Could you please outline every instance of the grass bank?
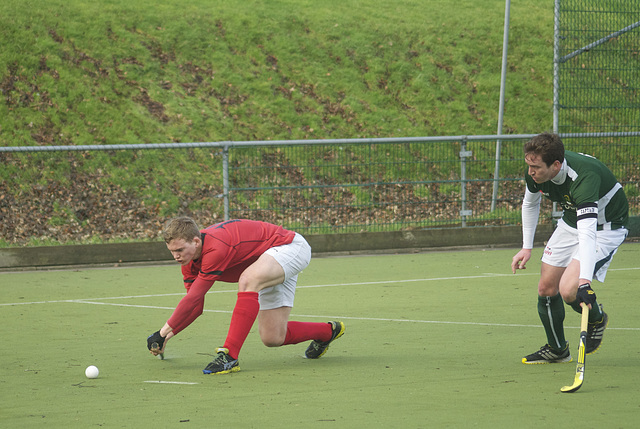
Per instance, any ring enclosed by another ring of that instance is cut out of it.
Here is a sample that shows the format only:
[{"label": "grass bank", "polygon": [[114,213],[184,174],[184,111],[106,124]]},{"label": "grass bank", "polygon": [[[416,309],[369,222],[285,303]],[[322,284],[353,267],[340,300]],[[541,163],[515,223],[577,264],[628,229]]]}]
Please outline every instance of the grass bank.
[{"label": "grass bank", "polygon": [[[0,146],[106,144],[243,140],[424,136],[428,135],[493,134],[497,130],[504,10],[503,0],[459,1],[453,9],[450,1],[402,1],[381,5],[363,1],[245,1],[170,3],[112,0],[97,3],[74,0],[30,1],[7,0],[0,5],[2,51],[0,55]],[[131,154],[97,154],[56,158],[2,155],[0,215],[5,221],[0,239],[13,244],[153,239],[163,219],[184,209],[185,194],[218,193],[217,169],[209,164],[215,153],[191,165],[188,158],[146,154],[144,161]],[[511,12],[510,61],[504,125],[504,133],[533,133],[551,128],[552,7],[530,0],[513,4]],[[151,176],[156,184],[147,195],[140,195],[140,179]],[[27,242],[11,234],[19,229],[31,238]]]}]

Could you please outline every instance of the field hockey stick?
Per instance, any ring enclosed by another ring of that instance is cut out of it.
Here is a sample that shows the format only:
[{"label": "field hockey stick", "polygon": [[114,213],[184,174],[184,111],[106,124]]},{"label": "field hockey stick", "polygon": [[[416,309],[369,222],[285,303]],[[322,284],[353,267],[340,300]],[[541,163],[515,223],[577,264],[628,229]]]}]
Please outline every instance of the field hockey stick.
[{"label": "field hockey stick", "polygon": [[585,358],[586,354],[585,352],[589,310],[588,306],[584,302],[580,303],[582,307],[581,328],[578,352],[578,356],[574,381],[572,385],[562,387],[560,392],[569,393],[577,391],[582,385],[584,380],[585,364]]}]

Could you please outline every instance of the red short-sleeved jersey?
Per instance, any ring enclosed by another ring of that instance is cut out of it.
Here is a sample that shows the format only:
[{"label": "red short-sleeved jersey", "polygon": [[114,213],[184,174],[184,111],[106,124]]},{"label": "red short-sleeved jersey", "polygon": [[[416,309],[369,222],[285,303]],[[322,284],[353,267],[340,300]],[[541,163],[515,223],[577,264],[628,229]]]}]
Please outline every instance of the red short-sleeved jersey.
[{"label": "red short-sleeved jersey", "polygon": [[175,335],[195,320],[202,312],[204,305],[204,296],[216,280],[228,282],[237,282],[242,272],[262,255],[269,248],[291,243],[296,233],[280,226],[258,221],[235,219],[213,225],[201,231],[202,243],[202,252],[199,258],[182,267],[183,279],[188,292],[186,296],[181,300],[168,322]]}]

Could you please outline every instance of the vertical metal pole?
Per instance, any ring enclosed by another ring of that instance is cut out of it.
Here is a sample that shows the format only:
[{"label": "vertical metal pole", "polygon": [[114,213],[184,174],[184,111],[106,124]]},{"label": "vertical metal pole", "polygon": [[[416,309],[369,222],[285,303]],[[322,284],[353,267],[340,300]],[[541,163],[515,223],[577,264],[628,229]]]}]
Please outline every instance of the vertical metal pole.
[{"label": "vertical metal pole", "polygon": [[[554,47],[553,70],[553,132],[557,134],[559,129],[559,69],[560,51],[559,53],[560,45],[559,33],[560,21],[560,0],[554,0]],[[552,208],[552,218],[560,217],[562,212],[557,211],[557,203],[553,201]]]},{"label": "vertical metal pole", "polygon": [[229,212],[229,146],[225,145],[223,148],[222,169],[223,183],[223,191],[224,213],[224,220],[226,221],[230,219]]},{"label": "vertical metal pole", "polygon": [[466,159],[472,156],[472,152],[467,150],[467,141],[466,136],[461,142],[461,150],[459,154],[461,162],[461,209],[460,213],[461,219],[461,226],[466,228],[466,222],[467,216],[471,216],[473,212],[466,209],[466,199],[467,201],[466,192]]},{"label": "vertical metal pole", "polygon": [[559,127],[559,61],[560,59],[559,46],[560,6],[560,0],[554,0],[554,44],[553,67],[553,132],[557,134]]},{"label": "vertical metal pole", "polygon": [[[502,135],[502,131],[504,111],[504,104],[507,68],[508,45],[510,14],[510,0],[506,0],[505,5],[505,14],[503,36],[503,53],[502,58],[501,81],[499,103],[499,112],[497,132],[498,135]],[[498,139],[496,143],[496,149],[494,175],[493,190],[491,209],[492,213],[496,208],[499,184],[500,172],[501,140]]]}]

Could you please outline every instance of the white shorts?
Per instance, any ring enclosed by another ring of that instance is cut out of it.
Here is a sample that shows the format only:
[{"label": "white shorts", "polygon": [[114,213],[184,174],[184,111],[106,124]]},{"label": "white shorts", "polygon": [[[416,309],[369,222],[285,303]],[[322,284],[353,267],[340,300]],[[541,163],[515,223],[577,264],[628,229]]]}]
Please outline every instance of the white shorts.
[{"label": "white shorts", "polygon": [[[578,244],[578,234],[577,229],[568,226],[563,220],[559,220],[556,228],[548,241],[541,259],[543,263],[557,267],[567,267],[573,258],[579,261]],[[614,255],[627,236],[628,230],[624,228],[613,230],[599,230],[596,234],[596,244],[597,258],[594,276],[599,282],[604,282],[607,270]]]},{"label": "white shorts", "polygon": [[282,266],[285,274],[285,278],[284,282],[278,285],[260,290],[259,295],[260,310],[268,310],[283,307],[293,307],[294,298],[298,275],[301,271],[309,265],[311,258],[311,248],[302,235],[297,233],[290,244],[275,247],[268,249],[265,253],[275,258],[278,263]]}]

